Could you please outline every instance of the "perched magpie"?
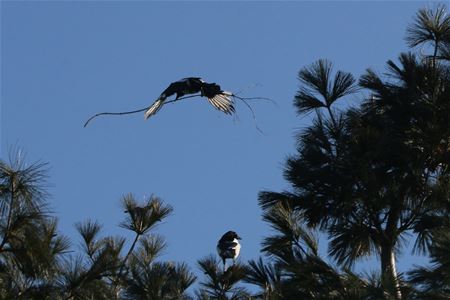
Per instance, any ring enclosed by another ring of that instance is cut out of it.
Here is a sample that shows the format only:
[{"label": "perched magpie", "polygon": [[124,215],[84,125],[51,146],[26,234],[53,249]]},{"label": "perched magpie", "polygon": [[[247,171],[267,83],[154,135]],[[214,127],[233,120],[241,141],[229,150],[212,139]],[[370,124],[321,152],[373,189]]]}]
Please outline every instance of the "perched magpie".
[{"label": "perched magpie", "polygon": [[234,112],[234,108],[232,98],[232,93],[223,91],[219,85],[215,83],[208,83],[198,77],[188,77],[172,83],[165,89],[154,103],[148,109],[145,114],[146,119],[158,112],[163,105],[165,100],[169,97],[176,94],[176,100],[184,96],[184,95],[200,93],[200,96],[206,97],[211,105],[212,105],[217,109],[227,114],[230,114]]},{"label": "perched magpie", "polygon": [[233,263],[234,263],[240,252],[241,245],[240,245],[238,240],[242,239],[237,235],[237,233],[233,231],[227,231],[221,238],[218,242],[217,246],[217,250],[220,257],[221,257],[225,268],[226,259],[229,258],[233,259]]}]

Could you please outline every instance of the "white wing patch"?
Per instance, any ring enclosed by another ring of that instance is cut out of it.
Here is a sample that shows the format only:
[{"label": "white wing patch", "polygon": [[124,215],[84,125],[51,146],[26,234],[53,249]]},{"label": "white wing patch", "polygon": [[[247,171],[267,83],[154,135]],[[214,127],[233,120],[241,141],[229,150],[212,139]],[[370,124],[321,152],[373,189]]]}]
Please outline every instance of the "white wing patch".
[{"label": "white wing patch", "polygon": [[227,114],[232,114],[235,110],[233,104],[233,102],[231,96],[233,94],[226,92],[220,92],[222,93],[218,94],[211,98],[208,98],[208,102],[217,109]]}]

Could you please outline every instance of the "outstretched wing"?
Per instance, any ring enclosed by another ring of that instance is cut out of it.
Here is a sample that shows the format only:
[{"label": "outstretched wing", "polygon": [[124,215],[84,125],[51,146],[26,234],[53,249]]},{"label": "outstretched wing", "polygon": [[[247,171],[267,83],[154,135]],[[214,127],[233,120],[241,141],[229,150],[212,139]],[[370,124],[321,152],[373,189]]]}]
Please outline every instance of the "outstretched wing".
[{"label": "outstretched wing", "polygon": [[217,94],[210,98],[207,98],[209,103],[217,109],[227,114],[231,114],[235,112],[235,109],[233,103],[232,97],[232,93],[221,91],[221,92]]}]

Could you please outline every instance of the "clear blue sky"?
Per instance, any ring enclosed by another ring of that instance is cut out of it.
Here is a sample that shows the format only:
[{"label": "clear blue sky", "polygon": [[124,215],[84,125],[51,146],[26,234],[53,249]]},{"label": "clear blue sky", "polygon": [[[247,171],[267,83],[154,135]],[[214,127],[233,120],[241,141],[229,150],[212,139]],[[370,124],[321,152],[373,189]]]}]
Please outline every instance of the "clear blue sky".
[{"label": "clear blue sky", "polygon": [[[50,162],[50,202],[60,221],[60,230],[75,239],[74,223],[91,218],[104,224],[105,234],[128,234],[117,224],[125,217],[119,203],[122,195],[131,192],[140,200],[153,193],[174,207],[174,214],[156,230],[166,238],[169,245],[165,258],[189,263],[194,269],[196,260],[215,251],[217,239],[227,230],[234,229],[243,237],[242,260],[256,258],[264,235],[268,235],[268,228],[261,220],[261,212],[257,204],[257,193],[264,189],[279,191],[289,187],[282,177],[284,158],[294,152],[294,133],[309,123],[295,115],[292,100],[298,87],[297,74],[300,68],[320,58],[332,59],[336,67],[359,76],[368,66],[383,72],[385,62],[407,49],[404,42],[405,30],[416,11],[428,3],[422,2],[175,2],[114,1],[46,2],[2,1],[1,6],[1,157],[5,159],[11,146],[24,148],[29,162],[40,160]],[[170,82],[188,76],[197,76],[220,83],[223,88],[234,92],[244,89],[243,96],[265,96],[277,101],[279,108],[261,101],[253,104],[263,136],[255,129],[251,115],[245,106],[237,104],[238,120],[215,110],[202,99],[185,101],[166,106],[154,117],[144,122],[143,114],[98,118],[85,129],[82,123],[96,112],[131,110],[148,106]],[[400,257],[400,269],[417,258]],[[359,94],[348,99],[349,104],[357,104]]]}]

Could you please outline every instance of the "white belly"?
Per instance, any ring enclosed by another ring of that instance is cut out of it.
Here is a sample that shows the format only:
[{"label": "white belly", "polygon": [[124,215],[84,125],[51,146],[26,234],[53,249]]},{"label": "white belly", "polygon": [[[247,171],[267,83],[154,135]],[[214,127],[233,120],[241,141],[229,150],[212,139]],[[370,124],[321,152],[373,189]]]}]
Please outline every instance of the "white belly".
[{"label": "white belly", "polygon": [[234,239],[234,242],[238,243],[237,244],[234,248],[235,255],[234,255],[233,259],[236,259],[239,255],[241,247],[241,245],[240,245],[238,240],[236,239]]}]

